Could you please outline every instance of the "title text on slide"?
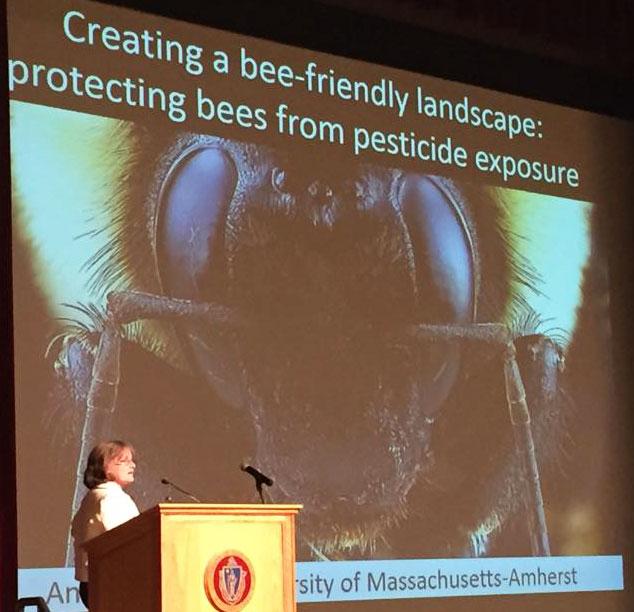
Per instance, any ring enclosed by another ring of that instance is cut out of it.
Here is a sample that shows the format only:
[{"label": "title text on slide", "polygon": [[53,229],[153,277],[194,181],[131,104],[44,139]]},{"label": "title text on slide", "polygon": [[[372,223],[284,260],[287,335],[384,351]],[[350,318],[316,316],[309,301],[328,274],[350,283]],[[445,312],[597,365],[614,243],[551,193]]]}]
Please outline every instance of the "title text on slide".
[{"label": "title text on slide", "polygon": [[[200,77],[209,69],[214,75],[236,73],[237,77],[263,87],[298,88],[309,94],[328,96],[345,103],[361,103],[394,112],[400,118],[409,117],[403,130],[395,123],[390,131],[355,124],[356,114],[350,114],[342,121],[327,116],[311,117],[296,111],[282,97],[266,105],[230,99],[222,95],[210,95],[203,82],[194,87],[185,80],[177,92],[151,82],[151,77],[128,75],[124,64],[119,65],[123,74],[104,76],[72,67],[25,61],[19,58],[10,58],[8,65],[9,91],[13,92],[20,87],[45,88],[56,94],[66,94],[138,109],[163,112],[173,123],[184,123],[191,117],[198,120],[260,131],[273,130],[285,137],[348,147],[354,156],[376,155],[413,160],[461,169],[470,168],[483,173],[500,177],[503,182],[522,180],[578,188],[581,181],[578,168],[552,160],[544,161],[538,155],[514,155],[503,146],[472,147],[472,129],[484,130],[510,141],[522,138],[538,145],[543,136],[541,120],[530,115],[498,109],[477,103],[470,94],[443,98],[432,94],[429,86],[418,83],[404,87],[393,77],[380,75],[370,79],[355,79],[311,58],[298,67],[257,56],[245,46],[237,46],[234,57],[222,49],[206,49],[200,45],[182,41],[160,30],[132,29],[98,22],[80,10],[69,10],[62,15],[61,32],[71,44],[98,47],[107,51],[167,63],[180,64],[191,77]],[[463,131],[451,131],[452,136],[433,133],[437,126],[445,132],[449,123],[464,127]],[[212,92],[217,94],[219,81],[215,79]]]}]

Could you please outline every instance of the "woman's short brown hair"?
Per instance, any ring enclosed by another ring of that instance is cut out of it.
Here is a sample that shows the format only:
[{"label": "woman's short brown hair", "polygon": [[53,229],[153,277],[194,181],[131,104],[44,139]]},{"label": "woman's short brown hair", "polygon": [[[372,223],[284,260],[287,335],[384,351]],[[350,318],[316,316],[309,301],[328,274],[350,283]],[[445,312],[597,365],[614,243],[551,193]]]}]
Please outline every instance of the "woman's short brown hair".
[{"label": "woman's short brown hair", "polygon": [[86,468],[84,472],[83,482],[88,489],[93,489],[97,486],[108,481],[105,469],[106,464],[112,459],[120,455],[123,451],[128,450],[134,455],[134,450],[132,446],[126,442],[119,440],[112,440],[97,444],[91,451],[88,458]]}]

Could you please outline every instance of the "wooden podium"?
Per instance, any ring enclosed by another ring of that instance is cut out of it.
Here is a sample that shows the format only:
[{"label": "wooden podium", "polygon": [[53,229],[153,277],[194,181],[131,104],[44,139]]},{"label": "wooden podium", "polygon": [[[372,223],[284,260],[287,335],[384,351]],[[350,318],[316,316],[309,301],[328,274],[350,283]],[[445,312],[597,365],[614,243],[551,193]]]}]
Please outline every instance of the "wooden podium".
[{"label": "wooden podium", "polygon": [[86,543],[90,572],[90,612],[212,612],[216,610],[236,612],[295,612],[295,517],[301,505],[254,505],[182,504],[160,504],[128,522]]}]

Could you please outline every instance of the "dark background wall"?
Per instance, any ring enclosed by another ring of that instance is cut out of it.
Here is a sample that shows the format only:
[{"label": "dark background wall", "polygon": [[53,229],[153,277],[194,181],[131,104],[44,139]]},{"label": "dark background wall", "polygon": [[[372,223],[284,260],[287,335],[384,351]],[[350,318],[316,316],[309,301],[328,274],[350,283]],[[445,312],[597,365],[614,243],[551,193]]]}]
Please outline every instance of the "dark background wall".
[{"label": "dark background wall", "polygon": [[512,49],[606,73],[629,80],[634,68],[634,3],[629,0],[607,0],[600,2],[567,0],[526,2],[515,0],[493,2],[489,0],[395,0],[321,0],[321,4],[345,8],[367,14],[377,15],[392,21],[408,23],[502,48]]},{"label": "dark background wall", "polygon": [[[483,0],[323,0],[312,2],[261,2],[241,0],[211,2],[144,0],[115,0],[112,4],[120,4],[173,17],[394,66],[629,119],[634,119],[631,82],[634,71],[634,2],[627,0],[578,1],[570,0],[510,0],[494,2]],[[5,102],[0,110],[1,153],[6,179],[0,182],[3,218],[0,223],[0,287],[2,293],[0,435],[0,612],[12,610],[16,591],[15,476],[11,310],[8,106]],[[634,293],[631,198],[627,198],[606,215],[604,234],[610,245],[612,313],[615,336],[616,380],[620,402],[631,406],[632,333],[631,316]],[[634,437],[632,418],[619,424],[624,453]],[[6,60],[6,35],[3,24],[0,50]],[[5,2],[0,3],[0,23],[5,24]],[[627,469],[623,475],[623,487],[630,488]],[[7,99],[6,82],[2,78],[2,98]]]}]

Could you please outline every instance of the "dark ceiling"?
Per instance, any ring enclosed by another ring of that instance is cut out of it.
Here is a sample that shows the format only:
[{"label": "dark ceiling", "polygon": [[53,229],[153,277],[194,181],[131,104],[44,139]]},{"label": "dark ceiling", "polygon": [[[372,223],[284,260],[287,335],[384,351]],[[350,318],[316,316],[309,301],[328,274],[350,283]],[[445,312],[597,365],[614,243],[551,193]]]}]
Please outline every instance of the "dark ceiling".
[{"label": "dark ceiling", "polygon": [[489,45],[517,50],[594,70],[620,78],[630,79],[634,73],[634,1],[630,0],[496,0],[319,0],[319,4],[341,7],[368,15],[379,16],[390,21],[401,22],[431,30],[455,35]]}]

